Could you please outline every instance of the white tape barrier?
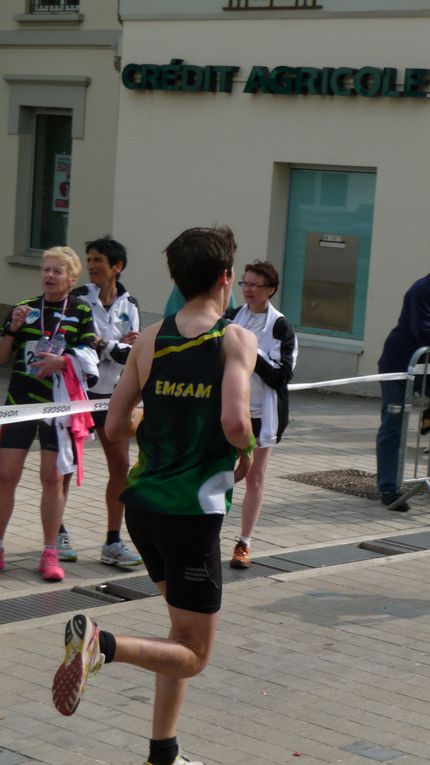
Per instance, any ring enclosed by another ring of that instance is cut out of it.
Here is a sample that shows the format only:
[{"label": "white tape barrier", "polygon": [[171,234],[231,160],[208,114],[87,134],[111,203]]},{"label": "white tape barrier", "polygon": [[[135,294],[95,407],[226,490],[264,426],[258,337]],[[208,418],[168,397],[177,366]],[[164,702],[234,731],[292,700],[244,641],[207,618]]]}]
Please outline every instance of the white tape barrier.
[{"label": "white tape barrier", "polygon": [[363,383],[383,381],[407,380],[410,375],[407,373],[386,373],[350,378],[345,378],[334,380],[310,383],[294,384],[288,384],[288,391],[330,387],[348,384],[357,383]]},{"label": "white tape barrier", "polygon": [[[79,401],[61,402],[45,404],[33,404],[0,406],[0,425],[5,422],[9,424],[40,419],[49,419],[59,416],[65,416],[85,412],[104,411],[108,409],[110,398]],[[349,384],[397,380],[406,380],[410,375],[406,373],[387,373],[385,374],[369,375],[360,377],[348,378],[310,383],[294,384],[289,384],[288,389],[291,391],[330,387]],[[416,366],[414,373],[419,373]]]},{"label": "white tape barrier", "polygon": [[58,416],[63,416],[85,412],[100,411],[107,411],[110,398],[105,399],[98,399],[79,401],[62,402],[45,404],[34,404],[3,406],[0,407],[0,424],[7,423],[16,423],[26,421],[41,419],[49,419]]}]

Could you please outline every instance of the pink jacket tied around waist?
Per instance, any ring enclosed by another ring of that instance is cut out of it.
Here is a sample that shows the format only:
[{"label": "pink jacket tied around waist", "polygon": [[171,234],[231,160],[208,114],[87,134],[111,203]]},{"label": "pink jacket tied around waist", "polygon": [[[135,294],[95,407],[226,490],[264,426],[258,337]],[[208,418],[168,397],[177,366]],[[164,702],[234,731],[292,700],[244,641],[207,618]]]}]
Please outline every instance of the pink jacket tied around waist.
[{"label": "pink jacket tied around waist", "polygon": [[[75,448],[77,464],[77,485],[80,486],[83,478],[83,456],[84,444],[87,439],[91,437],[91,429],[94,429],[94,420],[89,412],[71,414],[71,426],[70,428]],[[87,397],[76,372],[72,359],[69,355],[64,355],[66,366],[62,373],[64,383],[71,401],[87,400]]]}]

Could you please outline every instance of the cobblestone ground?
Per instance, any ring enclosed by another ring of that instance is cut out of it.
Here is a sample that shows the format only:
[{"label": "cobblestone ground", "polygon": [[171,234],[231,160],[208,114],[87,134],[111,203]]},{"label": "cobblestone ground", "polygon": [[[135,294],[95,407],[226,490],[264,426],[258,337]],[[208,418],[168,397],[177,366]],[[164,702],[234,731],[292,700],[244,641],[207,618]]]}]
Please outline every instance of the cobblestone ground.
[{"label": "cobblestone ground", "polygon": [[[428,550],[338,564],[226,581],[220,628],[211,664],[201,676],[193,679],[180,723],[180,739],[185,751],[208,765],[283,765],[287,763],[365,765],[372,761],[410,765],[430,764],[430,597],[430,554]],[[379,418],[379,401],[336,394],[293,393],[291,397],[292,418],[286,437],[271,457],[263,512],[255,534],[252,553],[256,562],[269,555],[337,550],[339,545],[430,531],[428,494],[412,498],[410,513],[392,513],[375,500],[289,480],[287,476],[306,472],[355,469],[375,474],[374,442]],[[18,765],[22,762],[62,764],[111,763],[139,764],[145,760],[150,733],[153,680],[150,674],[124,665],[109,665],[93,679],[74,718],[63,718],[52,708],[49,690],[54,670],[62,655],[62,636],[67,613],[0,624],[0,765]],[[0,574],[0,613],[9,599],[44,593],[50,599],[73,587],[84,587],[137,574],[104,567],[98,560],[105,529],[104,490],[107,470],[97,441],[87,448],[84,485],[71,491],[66,520],[79,555],[79,562],[66,564],[67,578],[63,584],[43,584],[35,569],[42,539],[39,520],[38,451],[32,451],[17,494],[16,509],[5,540],[8,569]],[[93,607],[90,612],[107,630],[137,635],[165,635],[167,624],[164,604],[159,596],[142,600]],[[222,537],[223,559],[228,560],[238,531],[243,487],[237,488],[233,510],[225,521]],[[411,433],[408,471],[413,453]]]}]

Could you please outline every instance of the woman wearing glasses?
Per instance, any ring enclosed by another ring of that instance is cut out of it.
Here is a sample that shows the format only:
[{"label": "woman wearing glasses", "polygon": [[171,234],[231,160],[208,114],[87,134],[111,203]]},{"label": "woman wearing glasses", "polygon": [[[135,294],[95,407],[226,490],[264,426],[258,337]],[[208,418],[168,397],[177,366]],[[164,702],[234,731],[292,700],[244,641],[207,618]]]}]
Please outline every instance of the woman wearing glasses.
[{"label": "woman wearing glasses", "polygon": [[258,340],[258,354],[256,367],[251,379],[251,416],[257,447],[254,452],[254,461],[246,480],[246,489],[241,512],[241,533],[233,553],[231,568],[246,569],[250,563],[250,545],[252,533],[260,513],[263,498],[265,474],[273,445],[279,442],[288,422],[288,383],[292,378],[298,352],[297,341],[293,328],[282,313],[275,309],[270,301],[279,287],[279,275],[271,263],[257,260],[246,265],[243,280],[238,283],[243,288],[244,305],[235,309],[227,309],[225,317],[254,332]]}]

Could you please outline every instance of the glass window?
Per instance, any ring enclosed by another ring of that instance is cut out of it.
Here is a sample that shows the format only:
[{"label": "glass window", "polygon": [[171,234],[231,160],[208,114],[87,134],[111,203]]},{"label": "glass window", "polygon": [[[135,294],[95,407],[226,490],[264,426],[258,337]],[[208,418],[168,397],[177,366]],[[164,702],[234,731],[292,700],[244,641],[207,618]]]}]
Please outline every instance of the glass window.
[{"label": "glass window", "polygon": [[349,171],[293,169],[291,173],[286,250],[283,280],[282,309],[298,331],[313,334],[337,336],[357,340],[363,340],[366,308],[376,174],[372,173]]},{"label": "glass window", "polygon": [[75,2],[72,0],[52,0],[49,2],[45,2],[42,0],[30,0],[30,13],[38,13],[61,12],[79,12],[80,2]]},{"label": "glass window", "polygon": [[233,10],[237,11],[256,10],[270,10],[299,9],[303,10],[320,9],[323,7],[318,0],[228,0],[228,4],[223,5],[223,10],[228,11]]},{"label": "glass window", "polygon": [[35,146],[30,238],[30,248],[43,250],[53,246],[67,244],[67,237],[71,167],[71,153],[72,141],[71,136],[72,118],[68,115],[38,113],[36,117]]}]

